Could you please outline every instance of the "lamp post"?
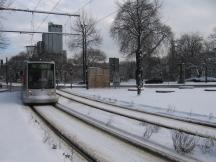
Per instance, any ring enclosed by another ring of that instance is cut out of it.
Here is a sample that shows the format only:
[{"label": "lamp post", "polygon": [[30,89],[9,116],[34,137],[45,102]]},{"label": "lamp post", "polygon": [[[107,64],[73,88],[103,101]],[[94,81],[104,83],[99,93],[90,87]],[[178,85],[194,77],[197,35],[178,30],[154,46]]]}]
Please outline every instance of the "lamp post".
[{"label": "lamp post", "polygon": [[32,58],[33,54],[34,55],[36,51],[36,46],[29,45],[31,46],[26,46],[27,53],[28,57],[28,59]]}]

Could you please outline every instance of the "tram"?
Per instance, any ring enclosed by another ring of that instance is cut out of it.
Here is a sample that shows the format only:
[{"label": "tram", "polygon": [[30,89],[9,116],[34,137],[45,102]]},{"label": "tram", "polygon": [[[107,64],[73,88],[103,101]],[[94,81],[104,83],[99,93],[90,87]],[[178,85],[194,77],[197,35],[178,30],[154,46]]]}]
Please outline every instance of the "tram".
[{"label": "tram", "polygon": [[24,70],[22,73],[23,90],[22,91],[22,100],[24,104],[55,104],[58,100],[58,98],[56,94],[56,89],[55,68],[55,63],[53,62],[33,61],[25,61],[24,66]]}]

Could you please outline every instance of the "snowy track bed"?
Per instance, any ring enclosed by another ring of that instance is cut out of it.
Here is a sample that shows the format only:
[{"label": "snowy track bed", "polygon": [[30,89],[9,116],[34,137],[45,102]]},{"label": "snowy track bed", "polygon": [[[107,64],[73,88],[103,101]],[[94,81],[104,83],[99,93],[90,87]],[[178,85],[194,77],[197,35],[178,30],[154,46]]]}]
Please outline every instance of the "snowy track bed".
[{"label": "snowy track bed", "polygon": [[[176,115],[172,113],[172,108],[168,108],[168,111],[164,112],[165,111],[159,111],[165,108],[163,108],[147,105],[140,105],[133,107],[134,103],[127,103],[123,104],[124,102],[122,101],[123,103],[119,103],[114,100],[106,98],[95,98],[95,95],[91,96],[81,95],[81,94],[69,92],[65,90],[60,90],[60,91],[73,95],[87,99],[95,101],[101,103],[107,104],[109,105],[131,110],[143,113],[151,114],[153,115],[160,116],[168,118],[174,119],[197,124],[211,127],[216,128],[216,120],[210,121],[201,118],[205,118],[202,115],[198,114],[189,114],[189,117],[188,114],[184,114],[184,112],[181,112],[181,116]],[[144,110],[140,107],[144,107],[142,106],[149,108],[147,109],[151,109],[150,111]],[[210,118],[214,118],[212,116],[208,116],[208,120]],[[151,110],[155,110],[156,108],[156,112]],[[212,90],[211,88],[210,90]],[[170,110],[170,114],[169,112]],[[215,92],[215,89],[214,90]],[[193,115],[195,116],[192,116]]]},{"label": "snowy track bed", "polygon": [[171,117],[164,115],[152,114],[144,112],[138,111],[136,111],[132,109],[123,108],[118,106],[110,105],[109,104],[96,101],[76,95],[70,94],[66,92],[61,91],[57,91],[58,94],[75,101],[104,111],[116,114],[122,116],[141,121],[160,126],[165,128],[172,129],[184,132],[193,135],[200,136],[200,137],[216,139],[216,128],[214,123],[207,123],[203,124],[198,121],[188,121],[185,119],[183,119]]},{"label": "snowy track bed", "polygon": [[[131,119],[111,113],[105,111],[99,110],[96,108],[81,104],[81,103],[68,99],[64,97],[59,97],[59,103],[65,106],[61,106],[66,111],[70,113],[75,113],[86,117],[100,124],[100,123],[104,125],[109,128],[114,129],[114,131],[120,132],[124,136],[129,136],[130,141],[139,141],[143,146],[149,148],[147,149],[159,150],[159,152],[167,152],[164,154],[178,154],[174,148],[173,143],[174,142],[172,138],[173,134],[175,134],[175,131],[168,129],[163,128],[150,124]],[[212,152],[208,153],[204,153],[202,148],[206,146],[205,143],[209,139],[205,139],[194,136],[188,136],[193,139],[194,148],[193,151],[188,154],[184,154],[186,157],[198,159],[202,161],[215,161],[215,156],[214,145],[212,149],[211,147]],[[184,157],[183,154],[179,154],[181,158]]]},{"label": "snowy track bed", "polygon": [[[111,162],[126,162],[137,161],[141,162],[158,161],[156,162],[165,161],[187,161],[189,160],[179,160],[175,156],[176,160],[172,157],[172,160],[168,158],[164,155],[160,155],[159,153],[153,153],[149,151],[145,150],[121,140],[115,136],[107,133],[106,131],[97,128],[89,123],[85,122],[76,115],[70,115],[64,112],[59,109],[57,109],[52,106],[34,106],[35,110],[52,125],[63,135],[78,146],[84,150],[95,159],[98,161],[106,162],[110,161]],[[194,161],[190,159],[190,161]]]},{"label": "snowy track bed", "polygon": [[[72,161],[79,161],[84,162],[86,161],[91,162],[95,162],[96,160],[87,153],[81,148],[80,148],[75,144],[69,140],[66,136],[65,137],[63,133],[62,135],[62,132],[57,129],[45,118],[36,110],[34,106],[32,106],[30,107],[33,112],[39,117],[39,120],[43,122],[46,127],[49,127],[46,129],[51,129],[49,130],[53,132],[51,133],[53,133],[66,144],[70,147],[73,148],[71,149],[76,151],[77,158],[78,157],[80,158],[74,159],[73,154],[74,154],[73,151],[71,155],[69,154],[64,153],[65,158],[67,158],[71,160]],[[53,147],[57,147],[56,144],[53,144]],[[48,140],[51,137],[47,137]],[[35,121],[39,122],[37,120],[37,119]]]}]

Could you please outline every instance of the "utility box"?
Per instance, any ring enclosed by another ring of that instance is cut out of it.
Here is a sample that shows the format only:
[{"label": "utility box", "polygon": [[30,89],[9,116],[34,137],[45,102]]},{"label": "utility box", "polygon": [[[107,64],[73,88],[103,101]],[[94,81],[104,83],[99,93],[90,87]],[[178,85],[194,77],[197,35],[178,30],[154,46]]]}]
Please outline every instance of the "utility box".
[{"label": "utility box", "polygon": [[109,80],[110,78],[109,73],[109,69],[104,69],[96,67],[89,67],[88,70],[88,87],[91,88],[101,88],[108,87],[110,86],[110,82]]}]

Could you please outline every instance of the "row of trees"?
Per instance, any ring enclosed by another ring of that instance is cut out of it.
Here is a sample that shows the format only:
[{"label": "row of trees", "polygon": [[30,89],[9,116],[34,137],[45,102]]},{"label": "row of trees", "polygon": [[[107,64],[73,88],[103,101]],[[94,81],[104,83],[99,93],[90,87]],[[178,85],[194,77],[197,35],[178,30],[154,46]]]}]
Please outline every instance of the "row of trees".
[{"label": "row of trees", "polygon": [[[136,78],[138,91],[139,95],[141,91],[141,83],[143,78],[147,78],[160,77],[169,80],[176,80],[178,77],[178,63],[185,63],[186,68],[197,70],[199,75],[201,74],[203,64],[213,63],[214,61],[211,56],[211,50],[215,48],[216,38],[216,28],[208,39],[204,39],[200,34],[196,33],[182,35],[179,39],[175,39],[170,27],[162,23],[159,11],[161,7],[161,3],[157,0],[152,1],[148,0],[127,0],[122,3],[118,3],[118,12],[112,24],[110,31],[112,38],[118,42],[121,53],[129,59],[136,60],[121,63],[120,70],[123,79]],[[106,60],[106,54],[102,51],[98,49],[99,46],[102,42],[102,37],[96,28],[97,22],[94,18],[88,17],[86,13],[82,13],[80,17],[74,22],[72,30],[76,33],[81,34],[73,37],[72,37],[69,43],[69,46],[72,51],[76,51],[73,59],[70,59],[69,63],[76,69],[84,67],[83,65],[87,62],[89,66],[103,65]],[[167,51],[167,56],[160,56],[160,51],[166,49]],[[187,77],[191,76],[190,70],[187,70]],[[80,70],[80,74],[85,72]],[[86,56],[86,51],[88,55]]]},{"label": "row of trees", "polygon": [[[9,44],[8,40],[3,33],[0,33],[0,49],[5,49]],[[0,7],[4,6],[6,2],[6,0],[0,0]],[[0,28],[2,28],[1,20],[0,23]],[[3,18],[0,14],[0,20],[2,19]]]},{"label": "row of trees", "polygon": [[[128,0],[123,3],[118,3],[118,12],[113,23],[110,31],[112,36],[119,44],[121,53],[129,57],[136,57],[136,77],[138,92],[139,95],[141,91],[141,86],[143,69],[142,65],[144,57],[148,57],[155,53],[157,49],[161,46],[161,44],[167,41],[171,35],[171,28],[161,22],[159,15],[159,9],[162,5],[156,0],[152,2],[149,0]],[[80,33],[82,37],[78,36],[73,38],[70,44],[70,48],[74,49],[82,47],[84,52],[85,37],[87,41],[86,44],[87,47],[96,46],[101,43],[101,36],[97,32],[95,28],[96,22],[92,19],[83,14],[76,22],[74,25],[74,31]],[[83,63],[84,61],[84,57],[85,53],[83,53]]]},{"label": "row of trees", "polygon": [[175,80],[177,79],[178,69],[178,64],[184,63],[184,64],[186,71],[186,77],[188,78],[193,76],[192,71],[196,71],[197,75],[194,76],[199,77],[200,77],[204,66],[209,68],[209,70],[211,70],[216,71],[214,68],[216,61],[216,53],[215,49],[216,45],[215,37],[216,33],[214,29],[214,32],[206,39],[203,38],[199,33],[195,33],[183,34],[180,38],[175,40],[172,38],[170,41],[169,49],[168,54],[167,56],[163,58],[162,63],[168,65],[169,76],[169,80]]}]

